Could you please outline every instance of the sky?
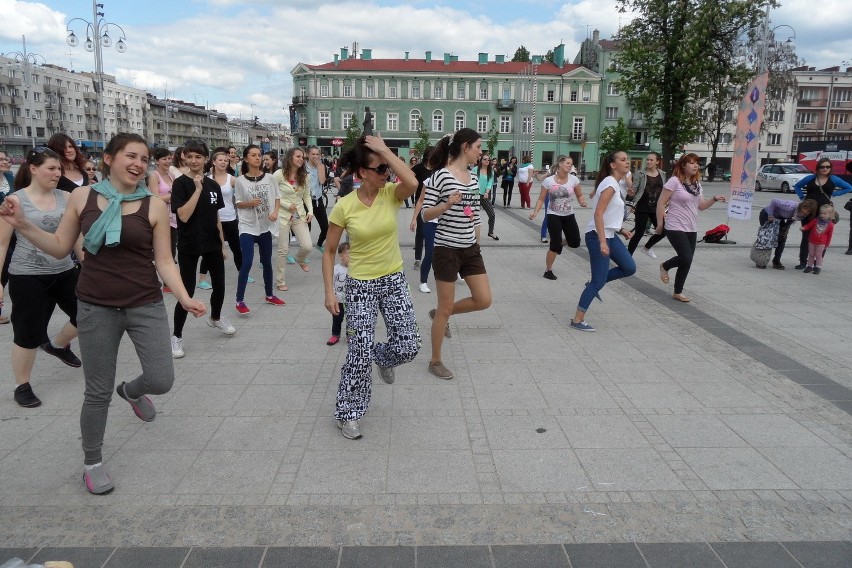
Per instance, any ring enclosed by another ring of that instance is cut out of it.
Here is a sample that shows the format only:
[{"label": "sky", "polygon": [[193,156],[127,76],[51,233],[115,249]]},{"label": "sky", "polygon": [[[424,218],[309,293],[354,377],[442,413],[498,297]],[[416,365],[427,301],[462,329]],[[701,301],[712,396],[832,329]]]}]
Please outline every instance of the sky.
[{"label": "sky", "polygon": [[[617,11],[616,0],[509,0],[428,1],[266,0],[250,2],[239,0],[97,0],[104,5],[105,21],[120,25],[126,34],[127,51],[121,55],[113,48],[103,48],[104,72],[115,76],[118,82],[171,98],[206,105],[235,118],[255,115],[265,122],[288,122],[286,108],[292,95],[291,71],[298,63],[315,64],[330,62],[341,47],[372,48],[373,58],[402,58],[407,50],[412,57],[449,52],[463,60],[475,60],[479,51],[511,57],[521,44],[533,54],[544,54],[562,41],[572,61],[582,40],[596,28],[606,40],[630,19]],[[83,49],[86,24],[78,20],[69,25],[81,41],[76,49],[66,45],[67,27],[72,18],[93,19],[91,0],[0,1],[0,10],[6,23],[0,27],[0,53],[22,50],[21,34],[27,35],[27,51],[42,55],[47,62],[82,72],[94,70],[94,55]],[[823,0],[817,10],[810,0],[782,0],[783,6],[772,11],[771,20],[778,40],[786,39],[795,28],[797,53],[808,65],[823,68],[852,62],[852,15],[847,0]],[[110,29],[114,42],[119,36]]]}]

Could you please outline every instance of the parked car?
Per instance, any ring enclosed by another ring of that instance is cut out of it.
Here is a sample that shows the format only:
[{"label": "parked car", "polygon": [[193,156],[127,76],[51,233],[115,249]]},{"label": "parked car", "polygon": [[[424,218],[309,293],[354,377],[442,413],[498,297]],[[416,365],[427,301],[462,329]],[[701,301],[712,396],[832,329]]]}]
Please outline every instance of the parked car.
[{"label": "parked car", "polygon": [[778,163],[774,164],[767,164],[761,167],[758,171],[755,186],[755,191],[770,190],[779,190],[784,193],[789,193],[793,192],[793,186],[805,177],[812,173],[803,164],[787,163]]}]

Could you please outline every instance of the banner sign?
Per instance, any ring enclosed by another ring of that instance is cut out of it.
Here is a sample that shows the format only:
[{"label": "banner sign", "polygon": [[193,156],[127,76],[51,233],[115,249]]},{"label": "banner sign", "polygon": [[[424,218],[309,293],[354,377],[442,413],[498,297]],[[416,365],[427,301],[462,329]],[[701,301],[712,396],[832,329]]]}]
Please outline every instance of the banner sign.
[{"label": "banner sign", "polygon": [[728,206],[728,216],[733,219],[746,220],[751,219],[751,210],[759,161],[760,132],[765,108],[768,71],[755,78],[749,86],[739,108],[734,151],[731,168],[731,193]]}]

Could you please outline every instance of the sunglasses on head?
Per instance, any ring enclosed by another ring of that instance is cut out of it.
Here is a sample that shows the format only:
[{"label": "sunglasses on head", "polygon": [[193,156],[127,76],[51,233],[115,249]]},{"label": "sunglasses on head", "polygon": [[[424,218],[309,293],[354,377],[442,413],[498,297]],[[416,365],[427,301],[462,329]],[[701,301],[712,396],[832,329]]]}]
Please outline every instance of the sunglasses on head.
[{"label": "sunglasses on head", "polygon": [[390,169],[388,164],[383,163],[375,167],[371,167],[365,166],[364,169],[370,170],[382,175],[386,174]]},{"label": "sunglasses on head", "polygon": [[30,152],[35,155],[42,154],[49,150],[50,149],[44,146],[37,146],[32,148]]}]

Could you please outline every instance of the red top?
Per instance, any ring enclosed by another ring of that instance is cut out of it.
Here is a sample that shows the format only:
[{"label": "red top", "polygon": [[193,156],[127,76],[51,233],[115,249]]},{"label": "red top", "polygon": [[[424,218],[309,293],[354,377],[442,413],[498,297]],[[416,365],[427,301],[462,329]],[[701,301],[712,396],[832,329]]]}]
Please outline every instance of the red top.
[{"label": "red top", "polygon": [[817,224],[818,218],[814,218],[802,227],[802,231],[810,231],[808,239],[809,243],[816,244],[822,244],[827,247],[830,246],[834,228],[834,223],[829,221],[826,228],[820,233],[817,229]]}]

